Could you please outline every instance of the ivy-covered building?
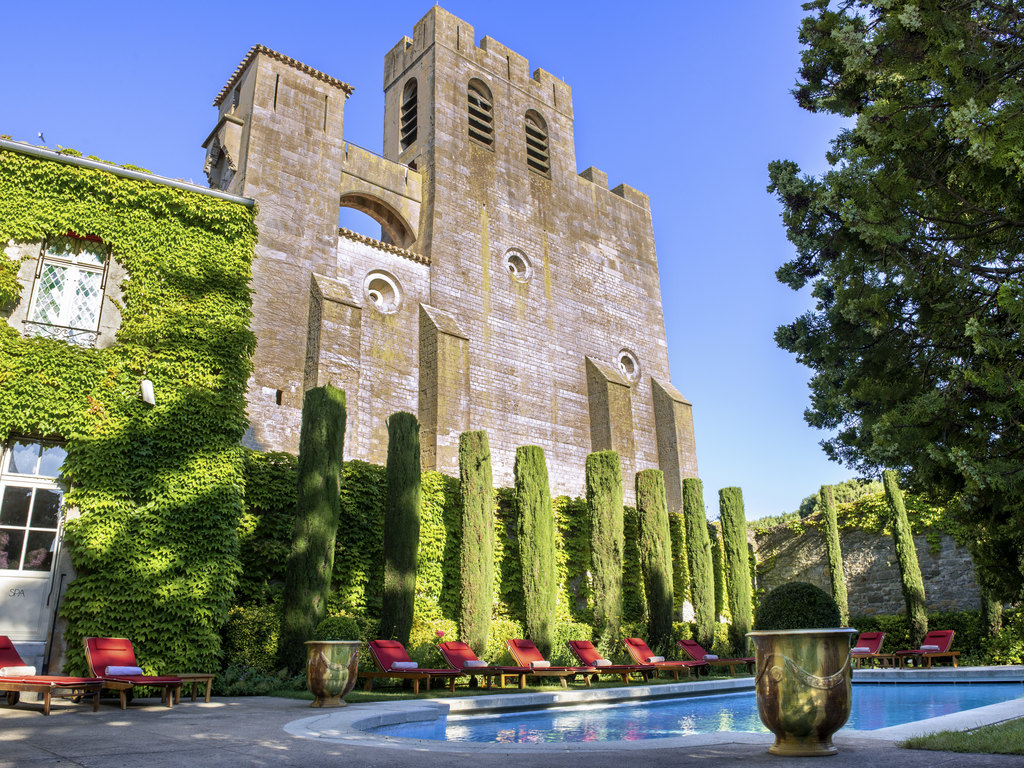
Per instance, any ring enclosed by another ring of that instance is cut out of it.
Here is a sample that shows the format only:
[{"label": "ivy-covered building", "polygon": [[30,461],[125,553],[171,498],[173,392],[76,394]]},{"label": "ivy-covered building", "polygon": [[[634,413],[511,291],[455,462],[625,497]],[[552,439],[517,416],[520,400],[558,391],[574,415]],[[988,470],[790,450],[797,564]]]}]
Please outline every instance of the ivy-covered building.
[{"label": "ivy-covered building", "polygon": [[[495,484],[509,486],[518,445],[543,446],[553,494],[581,495],[587,454],[611,449],[620,456],[628,504],[638,470],[662,469],[669,512],[682,509],[682,479],[697,475],[691,405],[671,383],[649,199],[594,167],[577,173],[571,87],[488,36],[475,41],[473,27],[435,5],[385,57],[383,156],[358,148],[343,136],[344,108],[352,86],[262,45],[251,49],[214,101],[218,118],[204,144],[210,189],[8,141],[0,142],[0,414],[0,632],[29,645],[37,659],[66,650],[72,668],[80,661],[82,636],[126,633],[145,641],[144,665],[209,669],[219,653],[219,636],[240,567],[236,531],[244,494],[241,445],[261,451],[296,451],[303,392],[328,382],[346,392],[345,458],[382,464],[387,450],[386,416],[402,410],[418,416],[423,467],[457,477],[459,434],[470,429],[488,432]],[[356,208],[380,223],[379,238],[338,228],[339,208]],[[61,629],[66,618],[64,643],[46,643]]]},{"label": "ivy-covered building", "polygon": [[73,664],[80,658],[83,636],[129,633],[146,641],[145,663],[204,668],[217,664],[220,631],[239,570],[235,529],[242,507],[243,484],[239,441],[247,426],[244,397],[255,339],[249,327],[251,263],[256,236],[253,201],[134,170],[0,139],[0,347],[0,633],[11,636],[28,662],[57,671],[65,647]]}]

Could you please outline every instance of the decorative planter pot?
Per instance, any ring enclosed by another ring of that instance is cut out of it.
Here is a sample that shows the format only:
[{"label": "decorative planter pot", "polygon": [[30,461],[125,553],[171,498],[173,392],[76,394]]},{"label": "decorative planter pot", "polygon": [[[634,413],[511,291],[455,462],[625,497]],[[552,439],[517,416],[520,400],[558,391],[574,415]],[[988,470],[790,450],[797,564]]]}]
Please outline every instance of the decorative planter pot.
[{"label": "decorative planter pot", "polygon": [[780,755],[801,756],[833,755],[837,752],[831,737],[848,720],[851,703],[851,672],[850,649],[856,629],[824,629],[757,631],[747,633],[755,644],[757,669],[756,692],[759,717],[777,738],[769,752]]},{"label": "decorative planter pot", "polygon": [[343,698],[353,689],[357,677],[359,641],[308,641],[307,682],[308,688],[315,698],[310,706],[326,708],[346,706]]}]

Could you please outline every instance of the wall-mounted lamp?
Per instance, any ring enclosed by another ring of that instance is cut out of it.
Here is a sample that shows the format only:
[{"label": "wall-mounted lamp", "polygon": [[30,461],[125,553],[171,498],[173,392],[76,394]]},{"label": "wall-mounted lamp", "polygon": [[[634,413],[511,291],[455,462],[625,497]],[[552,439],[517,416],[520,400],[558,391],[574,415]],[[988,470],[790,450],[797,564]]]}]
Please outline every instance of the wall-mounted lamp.
[{"label": "wall-mounted lamp", "polygon": [[143,379],[140,384],[142,401],[150,405],[155,405],[154,385],[152,381],[148,379]]}]

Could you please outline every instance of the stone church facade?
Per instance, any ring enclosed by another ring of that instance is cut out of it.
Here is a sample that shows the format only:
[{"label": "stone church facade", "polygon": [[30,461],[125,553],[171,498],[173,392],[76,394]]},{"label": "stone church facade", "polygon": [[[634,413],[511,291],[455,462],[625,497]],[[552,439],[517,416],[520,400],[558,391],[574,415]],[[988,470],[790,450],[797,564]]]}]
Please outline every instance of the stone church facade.
[{"label": "stone church facade", "polygon": [[[526,59],[487,36],[476,45],[473,27],[435,5],[385,57],[385,120],[383,158],[344,140],[343,125],[350,85],[260,45],[252,48],[215,100],[219,120],[205,143],[210,187],[257,200],[259,233],[253,281],[253,326],[258,342],[248,396],[250,446],[265,450],[297,450],[303,391],[328,382],[347,391],[346,457],[383,463],[387,447],[386,418],[395,411],[411,411],[420,419],[423,468],[458,474],[458,434],[482,428],[489,434],[496,485],[510,485],[516,446],[530,444],[545,448],[553,493],[582,493],[585,457],[594,450],[615,449],[622,459],[628,500],[634,473],[647,467],[664,470],[670,510],[681,509],[681,478],[697,475],[691,405],[671,383],[649,199],[624,183],[609,189],[606,173],[592,167],[577,174],[571,87],[539,68],[531,76]],[[381,224],[379,240],[338,228],[339,206],[359,209]]]}]

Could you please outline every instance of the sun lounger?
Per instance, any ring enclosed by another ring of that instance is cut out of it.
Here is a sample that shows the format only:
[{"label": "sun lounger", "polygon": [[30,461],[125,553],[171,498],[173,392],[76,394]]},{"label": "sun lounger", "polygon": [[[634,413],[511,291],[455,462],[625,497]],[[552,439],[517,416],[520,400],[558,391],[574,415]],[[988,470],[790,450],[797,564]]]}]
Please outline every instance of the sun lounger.
[{"label": "sun lounger", "polygon": [[659,671],[663,671],[673,674],[678,681],[680,672],[684,672],[688,675],[697,673],[701,670],[707,670],[709,666],[707,662],[694,660],[667,660],[654,654],[644,640],[637,638],[627,638],[623,641],[629,654],[637,664],[643,664],[655,667]]},{"label": "sun lounger", "polygon": [[504,688],[507,680],[516,679],[520,689],[524,688],[526,675],[530,673],[529,667],[492,666],[480,661],[476,655],[466,643],[459,641],[447,641],[439,644],[439,649],[446,662],[453,668],[469,675],[472,681],[474,675],[479,675],[484,678],[486,687],[490,687],[492,678],[497,677],[499,681],[499,687]]},{"label": "sun lounger", "polygon": [[877,661],[882,666],[894,666],[896,658],[895,654],[881,654],[881,649],[885,634],[881,632],[861,632],[851,649],[851,657],[856,667],[861,667],[865,661]]},{"label": "sun lounger", "polygon": [[954,668],[958,666],[959,651],[951,651],[950,648],[955,634],[954,630],[928,631],[919,649],[911,649],[901,650],[894,652],[901,668],[912,665],[916,659],[917,664],[931,668],[933,660],[946,658],[950,660]]},{"label": "sun lounger", "polygon": [[125,708],[135,686],[150,686],[161,689],[161,702],[172,708],[175,697],[180,696],[182,681],[179,677],[145,675],[138,665],[131,640],[124,638],[104,638],[90,637],[84,639],[86,660],[92,675],[103,679],[103,689],[118,691],[121,708]]},{"label": "sun lounger", "polygon": [[359,670],[358,675],[366,680],[364,691],[372,690],[373,680],[379,678],[407,679],[412,681],[414,695],[418,693],[421,680],[425,685],[425,690],[429,690],[431,681],[435,679],[448,680],[450,690],[454,692],[456,679],[464,674],[461,670],[419,668],[417,663],[412,661],[401,642],[390,640],[375,640],[367,643],[377,670]]},{"label": "sun lounger", "polygon": [[676,643],[691,659],[698,661],[705,661],[711,666],[728,666],[730,676],[735,676],[735,667],[740,666],[745,666],[749,674],[753,674],[756,658],[751,657],[720,658],[709,653],[695,640],[681,640]]},{"label": "sun lounger", "polygon": [[507,644],[513,657],[519,665],[531,669],[528,674],[533,677],[551,677],[558,678],[563,688],[567,687],[566,678],[579,674],[583,675],[584,682],[589,688],[590,684],[590,675],[596,671],[593,667],[580,667],[552,666],[543,656],[533,641],[526,639],[508,639]]},{"label": "sun lounger", "polygon": [[41,694],[43,698],[43,715],[50,715],[52,697],[73,698],[92,696],[94,712],[98,711],[99,695],[103,680],[96,678],[86,678],[66,676],[37,675],[34,667],[26,665],[8,636],[0,636],[0,693],[5,693],[8,705],[13,706],[19,702],[21,693],[28,692]]},{"label": "sun lounger", "polygon": [[619,676],[625,685],[630,683],[629,676],[634,673],[639,673],[645,681],[649,679],[650,675],[656,671],[655,667],[649,665],[631,664],[614,664],[603,657],[591,641],[567,641],[567,645],[572,653],[580,660],[581,664],[591,667],[596,670],[594,677],[606,674]]}]

